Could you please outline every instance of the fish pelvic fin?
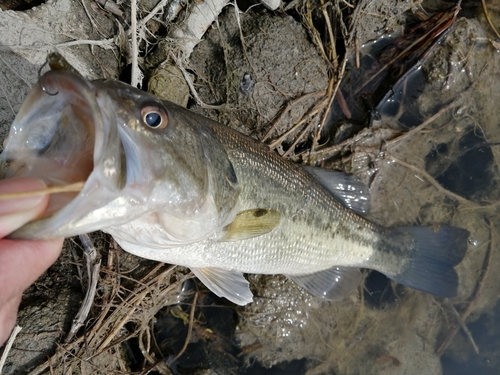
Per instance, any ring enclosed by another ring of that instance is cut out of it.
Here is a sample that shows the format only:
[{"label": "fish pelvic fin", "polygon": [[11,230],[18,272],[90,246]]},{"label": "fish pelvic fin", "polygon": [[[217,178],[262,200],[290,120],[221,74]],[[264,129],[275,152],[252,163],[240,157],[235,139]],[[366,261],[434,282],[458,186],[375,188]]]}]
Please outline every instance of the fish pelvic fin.
[{"label": "fish pelvic fin", "polygon": [[249,284],[241,272],[210,267],[205,268],[191,268],[191,270],[202,283],[215,294],[220,297],[223,297],[236,304],[243,306],[253,301],[253,295],[249,288]]},{"label": "fish pelvic fin", "polygon": [[332,268],[310,274],[304,275],[285,275],[290,279],[317,297],[335,301],[342,300],[348,296],[357,288],[361,281],[362,275],[358,268],[342,267],[330,267]]},{"label": "fish pelvic fin", "polygon": [[409,258],[398,275],[385,274],[391,279],[405,286],[440,297],[447,298],[456,296],[459,282],[458,277],[454,267],[462,261],[467,250],[469,232],[464,229],[446,226],[441,226],[437,231],[424,227],[404,227],[391,229],[392,234],[395,238],[410,237],[413,250]]}]

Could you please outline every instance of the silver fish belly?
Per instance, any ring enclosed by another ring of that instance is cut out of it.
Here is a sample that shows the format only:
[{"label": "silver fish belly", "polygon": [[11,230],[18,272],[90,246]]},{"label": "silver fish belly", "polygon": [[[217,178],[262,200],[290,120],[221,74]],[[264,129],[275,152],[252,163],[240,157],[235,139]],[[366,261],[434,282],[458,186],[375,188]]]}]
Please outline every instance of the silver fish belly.
[{"label": "silver fish belly", "polygon": [[[354,180],[340,173],[302,167],[281,158],[256,141],[222,125],[117,81],[88,81],[75,73],[55,71],[45,74],[27,99],[13,125],[4,152],[0,158],[5,166],[5,176],[38,176],[51,185],[68,183],[76,178],[85,178],[85,187],[79,194],[51,198],[53,208],[48,216],[26,225],[11,237],[32,239],[74,235],[100,229],[110,233],[125,250],[145,258],[189,267],[202,282],[215,293],[241,305],[252,302],[252,294],[243,273],[284,274],[317,296],[333,299],[345,297],[357,287],[360,279],[359,267],[373,269],[404,285],[443,297],[456,296],[458,279],[454,268],[463,258],[467,249],[468,231],[443,225],[436,231],[422,227],[385,228],[372,223],[347,207],[364,195],[356,192],[359,187]],[[61,127],[67,123],[78,129],[82,143],[92,146],[88,158],[74,158],[72,147],[63,147],[69,138]],[[83,166],[93,165],[92,170],[76,177],[70,172]],[[34,114],[42,106],[47,114],[39,120]],[[39,131],[31,139],[29,130],[38,126]]]}]

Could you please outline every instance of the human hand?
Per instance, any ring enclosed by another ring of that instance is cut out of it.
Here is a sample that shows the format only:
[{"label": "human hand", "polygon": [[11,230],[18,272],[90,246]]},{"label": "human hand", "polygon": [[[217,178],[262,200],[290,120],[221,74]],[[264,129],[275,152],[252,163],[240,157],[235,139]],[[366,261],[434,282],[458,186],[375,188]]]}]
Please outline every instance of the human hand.
[{"label": "human hand", "polygon": [[[31,285],[57,258],[61,252],[63,239],[31,241],[27,240],[12,240],[3,238],[26,223],[42,215],[46,208],[50,197],[46,194],[35,196],[4,200],[0,200],[0,346],[4,344],[14,326],[23,291]],[[32,178],[14,178],[0,181],[0,194],[43,189],[45,185],[42,181]]]}]

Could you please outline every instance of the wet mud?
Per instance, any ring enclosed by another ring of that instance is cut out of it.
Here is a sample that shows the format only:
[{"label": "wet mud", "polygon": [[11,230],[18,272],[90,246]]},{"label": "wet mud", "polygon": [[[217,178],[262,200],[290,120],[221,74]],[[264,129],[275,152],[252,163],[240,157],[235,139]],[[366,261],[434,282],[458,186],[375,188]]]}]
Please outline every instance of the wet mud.
[{"label": "wet mud", "polygon": [[[336,2],[329,8],[337,38],[337,65],[325,58],[332,52],[321,48],[328,45],[328,28],[319,4],[311,4],[311,13],[304,2],[285,3],[286,10],[271,12],[258,5],[236,15],[233,6],[226,7],[193,52],[186,68],[200,98],[187,97],[185,86],[179,100],[186,101],[189,108],[261,140],[282,155],[295,161],[351,172],[371,187],[370,219],[384,226],[426,225],[450,225],[465,228],[471,233],[467,255],[457,269],[460,279],[459,296],[445,301],[398,285],[376,272],[367,272],[358,291],[339,303],[315,298],[283,276],[247,275],[256,300],[243,308],[217,299],[191,278],[187,270],[164,266],[123,253],[109,236],[101,233],[92,236],[103,259],[97,296],[86,323],[70,343],[64,342],[87,286],[85,268],[78,240],[67,240],[62,258],[26,292],[17,322],[23,327],[6,361],[3,373],[106,374],[150,373],[165,374],[387,374],[497,374],[500,349],[497,331],[500,254],[498,230],[500,139],[500,63],[498,39],[491,30],[481,7],[467,3],[444,38],[407,78],[390,85],[386,98],[376,105],[354,99],[360,118],[351,118],[336,98],[332,101],[334,121],[343,132],[327,128],[319,132],[330,104],[327,94],[335,89],[335,75],[341,71],[344,81],[338,88],[348,97],[385,47],[421,19],[451,7],[452,3],[414,5],[394,1],[354,3]],[[88,9],[67,0],[57,0],[23,12],[0,12],[0,21],[9,31],[0,36],[0,85],[0,139],[6,136],[8,128],[28,89],[35,83],[46,54],[56,46],[81,73],[90,78],[119,78],[130,60],[117,32],[116,15],[85,1]],[[160,51],[158,41],[166,36],[169,25],[163,20],[150,23],[151,36],[141,61],[147,80],[175,48]],[[500,9],[491,0],[489,16],[499,25]],[[141,9],[143,17],[155,4],[144,3]],[[344,55],[349,57],[343,70],[340,63]],[[102,41],[90,47],[88,40]],[[72,29],[75,19],[84,20]],[[93,26],[86,14],[92,14]]]}]

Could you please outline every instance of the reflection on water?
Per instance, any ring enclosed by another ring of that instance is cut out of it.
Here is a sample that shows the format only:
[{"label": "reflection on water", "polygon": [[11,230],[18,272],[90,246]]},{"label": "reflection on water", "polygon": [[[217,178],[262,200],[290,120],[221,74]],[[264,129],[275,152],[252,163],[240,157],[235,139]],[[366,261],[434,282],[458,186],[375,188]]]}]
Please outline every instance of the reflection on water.
[{"label": "reflection on water", "polygon": [[466,336],[461,332],[456,339],[457,341],[450,350],[443,355],[443,374],[448,375],[468,375],[472,374],[491,375],[497,375],[500,367],[500,326],[499,322],[500,312],[500,303],[497,303],[493,310],[487,313],[480,315],[477,320],[467,325],[474,340],[479,350],[479,355],[474,352]]},{"label": "reflection on water", "polygon": [[485,202],[489,199],[495,199],[491,195],[491,182],[495,180],[494,160],[491,145],[486,141],[483,132],[479,127],[468,131],[459,138],[451,140],[450,142],[440,144],[426,156],[426,170],[445,188],[467,199],[477,202]]}]

